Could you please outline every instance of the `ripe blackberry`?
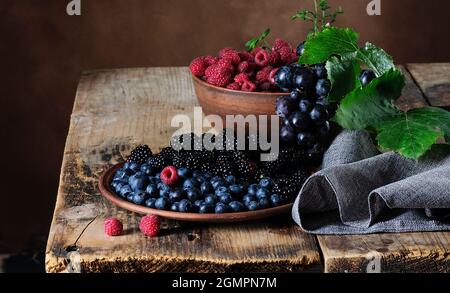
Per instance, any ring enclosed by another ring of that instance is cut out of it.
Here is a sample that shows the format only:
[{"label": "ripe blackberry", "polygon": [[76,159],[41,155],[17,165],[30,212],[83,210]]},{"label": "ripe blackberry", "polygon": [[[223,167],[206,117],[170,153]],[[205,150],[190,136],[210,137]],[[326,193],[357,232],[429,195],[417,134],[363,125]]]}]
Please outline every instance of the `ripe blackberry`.
[{"label": "ripe blackberry", "polygon": [[201,138],[200,138],[194,133],[186,133],[181,135],[172,137],[170,142],[171,148],[177,151],[186,151],[197,150],[201,150]]},{"label": "ripe blackberry", "polygon": [[152,152],[148,145],[140,145],[134,149],[131,153],[127,160],[127,161],[142,164],[152,156]]},{"label": "ripe blackberry", "polygon": [[203,162],[200,168],[200,170],[203,172],[207,172],[212,173],[214,174],[216,170],[215,171],[214,165],[211,164],[211,162]]},{"label": "ripe blackberry", "polygon": [[243,151],[233,151],[231,156],[233,161],[237,175],[242,178],[249,178],[253,176],[256,170],[256,164],[251,160],[249,158]]},{"label": "ripe blackberry", "polygon": [[162,169],[170,164],[170,163],[166,157],[164,155],[158,154],[148,159],[148,164],[152,167],[158,170],[162,170]]},{"label": "ripe blackberry", "polygon": [[202,165],[202,161],[200,159],[200,155],[197,153],[201,151],[191,151],[193,152],[189,152],[186,154],[184,156],[185,163],[187,168],[195,170],[199,170],[200,169]]},{"label": "ripe blackberry", "polygon": [[273,192],[280,195],[284,203],[285,202],[291,202],[298,194],[298,193],[305,182],[309,175],[307,171],[302,167],[291,175],[280,177],[275,180],[273,188]]},{"label": "ripe blackberry", "polygon": [[235,136],[233,131],[229,129],[224,129],[222,133],[217,136],[216,137],[216,141],[219,140],[223,147],[223,150],[228,150],[228,151],[237,149],[237,140]]},{"label": "ripe blackberry", "polygon": [[178,168],[186,167],[186,162],[184,158],[184,154],[180,152],[175,152],[172,159],[172,165]]},{"label": "ripe blackberry", "polygon": [[217,157],[214,168],[216,173],[219,175],[227,176],[228,175],[235,175],[235,168],[234,164],[230,158],[229,153],[227,152],[221,152]]},{"label": "ripe blackberry", "polygon": [[267,171],[260,168],[257,168],[255,172],[253,177],[254,181],[259,182],[261,179],[271,177],[271,173],[270,175]]}]

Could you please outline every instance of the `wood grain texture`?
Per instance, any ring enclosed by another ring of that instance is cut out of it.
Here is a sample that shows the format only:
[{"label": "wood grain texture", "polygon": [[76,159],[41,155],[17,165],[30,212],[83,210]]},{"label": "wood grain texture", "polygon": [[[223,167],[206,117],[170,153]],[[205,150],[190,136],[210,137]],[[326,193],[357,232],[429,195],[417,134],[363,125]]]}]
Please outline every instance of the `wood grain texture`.
[{"label": "wood grain texture", "polygon": [[[196,103],[191,78],[186,68],[144,68],[86,72],[82,76],[75,101],[63,161],[57,200],[46,251],[46,271],[51,272],[73,271],[78,272],[218,272],[253,271],[258,272],[320,270],[320,256],[314,237],[301,232],[293,223],[289,215],[268,220],[237,224],[189,224],[170,221],[163,222],[163,234],[156,238],[146,238],[138,230],[139,215],[116,208],[101,197],[97,189],[98,176],[108,167],[122,161],[131,148],[140,143],[147,143],[154,151],[167,145],[173,129],[169,128],[171,116],[181,113],[192,114],[193,107]],[[103,221],[108,216],[118,216],[124,223],[125,235],[112,238],[104,236]]]},{"label": "wood grain texture", "polygon": [[[343,272],[366,273],[395,272],[450,272],[450,232],[431,232],[425,233],[380,234],[366,235],[331,236],[317,236],[324,260],[324,271],[330,273]],[[429,104],[416,84],[410,74],[405,68],[400,66],[406,78],[406,85],[400,99],[395,103],[403,110],[423,107]],[[435,64],[430,66],[434,68]]]},{"label": "wood grain texture", "polygon": [[408,64],[407,67],[429,102],[433,106],[450,109],[450,63],[434,63],[432,64]]}]

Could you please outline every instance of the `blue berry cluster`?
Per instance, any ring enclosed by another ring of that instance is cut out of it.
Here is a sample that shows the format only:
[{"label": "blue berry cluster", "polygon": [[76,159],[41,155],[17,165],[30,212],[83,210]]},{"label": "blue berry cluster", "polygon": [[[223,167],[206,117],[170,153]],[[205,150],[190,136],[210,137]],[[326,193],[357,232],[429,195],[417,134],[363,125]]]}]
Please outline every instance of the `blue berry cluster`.
[{"label": "blue berry cluster", "polygon": [[[270,178],[263,178],[259,182],[251,184],[232,175],[224,176],[219,176],[212,173],[180,167],[176,170],[178,178],[177,183],[172,186],[165,185],[160,178],[161,170],[153,167],[147,163],[141,163],[127,161],[124,166],[116,171],[111,184],[112,189],[121,197],[136,204],[158,209],[186,213],[214,213],[219,214],[226,213],[252,211],[279,206],[293,200],[289,196],[276,194],[276,182]],[[287,183],[283,181],[283,186]]]}]

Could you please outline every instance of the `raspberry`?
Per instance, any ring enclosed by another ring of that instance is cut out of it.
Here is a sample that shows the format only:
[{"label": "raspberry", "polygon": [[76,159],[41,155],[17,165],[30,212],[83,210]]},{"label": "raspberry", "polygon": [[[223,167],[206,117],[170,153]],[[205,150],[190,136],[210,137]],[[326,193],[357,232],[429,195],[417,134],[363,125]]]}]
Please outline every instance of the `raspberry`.
[{"label": "raspberry", "polygon": [[223,48],[219,53],[219,57],[223,59],[228,59],[232,61],[233,65],[238,65],[241,61],[241,59],[238,52],[235,50],[231,48]]},{"label": "raspberry", "polygon": [[265,82],[259,85],[259,89],[262,91],[269,92],[267,91],[271,91],[272,87],[271,83],[269,82]]},{"label": "raspberry", "polygon": [[250,62],[254,62],[254,57],[251,53],[244,51],[238,53],[240,57],[241,61],[241,62],[246,61]]},{"label": "raspberry", "polygon": [[221,67],[218,63],[207,68],[205,72],[206,80],[209,83],[213,85],[221,87],[225,87],[227,85],[232,82],[232,70],[229,69],[231,68]]},{"label": "raspberry", "polygon": [[106,235],[111,236],[118,236],[122,235],[123,231],[123,226],[121,222],[116,218],[107,218],[104,223],[104,230]]},{"label": "raspberry", "polygon": [[275,76],[279,69],[280,68],[274,68],[269,74],[269,78],[268,78],[270,83],[273,85],[275,85]]},{"label": "raspberry", "polygon": [[217,63],[215,64],[222,68],[226,68],[228,70],[232,72],[235,70],[231,60],[229,59],[219,59]]},{"label": "raspberry", "polygon": [[241,89],[242,91],[251,92],[255,92],[257,89],[256,85],[252,82],[247,80],[248,81],[246,81],[242,84]]},{"label": "raspberry", "polygon": [[253,74],[256,64],[248,62],[249,61],[244,61],[238,65],[238,72],[241,73],[245,73],[249,75]]},{"label": "raspberry", "polygon": [[219,60],[219,58],[218,57],[207,55],[209,56],[206,56],[202,57],[207,66],[210,66],[217,63]]},{"label": "raspberry", "polygon": [[269,57],[269,65],[274,66],[278,66],[281,60],[280,54],[276,51],[272,51],[274,52],[270,52]]},{"label": "raspberry", "polygon": [[293,51],[291,55],[291,59],[289,63],[297,63],[299,59],[299,57],[295,51]]},{"label": "raspberry", "polygon": [[268,52],[264,50],[260,50],[255,56],[255,63],[260,66],[263,67],[267,66],[269,63],[269,54]]},{"label": "raspberry", "polygon": [[265,67],[256,74],[256,81],[259,82],[265,82],[269,80],[269,77],[270,73],[273,69],[274,68],[270,66],[266,66],[268,67]]},{"label": "raspberry", "polygon": [[257,53],[263,50],[265,50],[259,47],[256,48],[251,51],[251,54],[254,56],[256,56]]},{"label": "raspberry", "polygon": [[241,85],[245,82],[249,81],[249,79],[248,75],[244,73],[241,73],[239,74],[234,77],[234,81],[240,84]]},{"label": "raspberry", "polygon": [[139,225],[140,231],[145,235],[149,237],[153,237],[158,236],[160,229],[160,221],[158,216],[154,215],[149,215],[142,217],[142,218]]},{"label": "raspberry", "polygon": [[227,86],[226,88],[228,89],[235,90],[241,90],[241,86],[238,82],[234,82],[228,85]]},{"label": "raspberry", "polygon": [[195,59],[191,62],[191,63],[189,67],[193,75],[199,77],[203,76],[207,67],[206,62],[200,57]]},{"label": "raspberry", "polygon": [[278,38],[274,41],[274,42],[272,50],[275,51],[277,51],[284,47],[291,48],[290,44],[286,41],[282,39]]},{"label": "raspberry", "polygon": [[237,52],[235,49],[231,48],[227,47],[229,48],[224,48],[219,51],[219,58],[223,58],[224,55],[230,52],[234,52],[238,53]]},{"label": "raspberry", "polygon": [[165,168],[161,171],[160,176],[161,181],[167,185],[172,186],[176,184],[178,180],[178,177],[177,170],[174,166],[170,166]]},{"label": "raspberry", "polygon": [[291,48],[287,47],[284,47],[278,50],[279,55],[280,53],[281,62],[284,64],[290,64],[292,59],[292,56],[293,52]]}]

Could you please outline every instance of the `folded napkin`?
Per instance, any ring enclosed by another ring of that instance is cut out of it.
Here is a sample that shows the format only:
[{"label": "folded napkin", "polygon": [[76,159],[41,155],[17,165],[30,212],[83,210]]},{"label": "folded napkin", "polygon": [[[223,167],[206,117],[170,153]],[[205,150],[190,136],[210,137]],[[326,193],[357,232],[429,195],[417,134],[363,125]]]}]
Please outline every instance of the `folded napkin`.
[{"label": "folded napkin", "polygon": [[380,232],[398,232],[450,230],[450,147],[446,145],[437,145],[423,157],[418,160],[407,159],[393,152],[380,153],[366,131],[343,131],[336,138],[324,156],[322,169],[307,180],[296,199],[293,209],[293,218],[303,230],[316,234],[364,234]]}]

